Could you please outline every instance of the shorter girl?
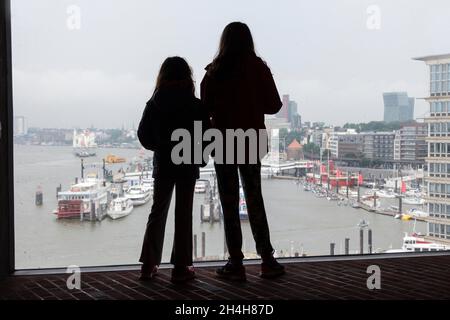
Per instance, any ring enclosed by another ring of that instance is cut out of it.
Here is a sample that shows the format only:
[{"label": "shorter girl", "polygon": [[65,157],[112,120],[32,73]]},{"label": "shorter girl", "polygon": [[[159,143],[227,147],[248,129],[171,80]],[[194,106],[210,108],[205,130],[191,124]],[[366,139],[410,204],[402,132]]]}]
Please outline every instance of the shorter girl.
[{"label": "shorter girl", "polygon": [[[199,99],[195,97],[195,90],[191,68],[183,58],[177,57],[168,57],[162,65],[158,76],[154,94],[146,106],[138,130],[138,136],[141,143],[145,148],[154,151],[153,166],[154,188],[153,203],[147,225],[140,260],[143,264],[141,270],[141,279],[146,281],[154,277],[161,261],[166,221],[174,187],[176,192],[174,245],[172,250],[171,261],[174,266],[172,277],[172,282],[182,282],[190,280],[196,276],[192,266],[192,213],[194,189],[196,181],[199,176],[199,165],[191,164],[175,164],[171,158],[172,149],[178,142],[171,141],[172,132],[177,129],[187,129],[194,138],[194,121],[202,121],[204,131],[210,126],[208,116]],[[195,143],[191,139],[191,147]]]}]

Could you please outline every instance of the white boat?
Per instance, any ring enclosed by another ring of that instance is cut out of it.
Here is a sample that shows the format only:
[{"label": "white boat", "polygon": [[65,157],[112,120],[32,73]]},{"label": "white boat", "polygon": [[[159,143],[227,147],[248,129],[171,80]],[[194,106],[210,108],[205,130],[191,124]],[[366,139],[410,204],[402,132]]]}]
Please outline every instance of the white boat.
[{"label": "white boat", "polygon": [[362,200],[362,203],[368,207],[369,207],[370,210],[375,210],[380,208],[381,206],[381,205],[380,201],[376,201],[376,207],[374,207],[374,201],[372,200]]},{"label": "white boat", "polygon": [[58,218],[80,218],[82,221],[85,217],[90,220],[101,220],[105,217],[108,199],[108,193],[111,189],[111,185],[99,180],[95,174],[88,174],[87,177],[80,182],[72,185],[68,191],[62,191],[57,193],[58,207],[54,213],[57,214]]},{"label": "white boat", "polygon": [[413,208],[409,210],[408,209],[407,214],[412,216],[415,217],[423,218],[424,217],[428,217],[429,215],[429,213],[418,209],[417,208]]},{"label": "white boat", "polygon": [[248,219],[248,215],[246,202],[244,194],[243,189],[244,188],[240,187],[240,191],[239,210],[239,215],[241,220],[246,220]]},{"label": "white boat", "polygon": [[405,233],[403,240],[403,244],[401,249],[391,249],[384,251],[385,253],[408,252],[418,252],[437,251],[441,251],[450,250],[450,246],[436,243],[425,239],[414,233],[410,236]]},{"label": "white boat", "polygon": [[154,178],[143,178],[142,181],[142,186],[144,190],[148,190],[152,193],[153,192],[154,184]]},{"label": "white boat", "polygon": [[134,185],[129,187],[125,193],[125,197],[131,200],[132,200],[133,207],[134,206],[138,206],[146,204],[150,199],[151,198],[151,194],[150,189],[147,188],[142,185]]},{"label": "white boat", "polygon": [[209,180],[205,180],[199,179],[198,181],[197,179],[195,186],[195,190],[194,188],[195,193],[206,193],[208,185],[209,185]]},{"label": "white boat", "polygon": [[420,205],[425,203],[424,199],[417,197],[406,197],[402,199],[402,202],[406,204],[416,205]]},{"label": "white boat", "polygon": [[124,197],[118,197],[120,198],[113,199],[110,204],[107,213],[110,218],[114,220],[122,218],[129,215],[132,211],[134,207],[133,205],[133,201],[131,199]]},{"label": "white boat", "polygon": [[89,130],[85,130],[78,134],[76,129],[74,130],[73,137],[73,152],[76,156],[81,157],[92,157],[96,155],[97,147],[95,140],[96,136],[94,132],[90,132]]},{"label": "white boat", "polygon": [[359,203],[358,202],[354,202],[351,204],[352,208],[356,208],[357,209],[361,207]]},{"label": "white boat", "polygon": [[377,195],[384,198],[395,198],[396,196],[396,194],[392,191],[381,190],[377,192]]},{"label": "white boat", "polygon": [[399,211],[399,207],[394,205],[392,205],[388,207],[388,211],[397,212]]}]

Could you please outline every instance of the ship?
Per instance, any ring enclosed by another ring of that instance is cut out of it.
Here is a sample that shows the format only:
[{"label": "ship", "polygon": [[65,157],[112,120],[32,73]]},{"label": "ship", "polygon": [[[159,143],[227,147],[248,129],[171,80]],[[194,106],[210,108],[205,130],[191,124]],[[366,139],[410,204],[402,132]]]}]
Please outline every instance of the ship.
[{"label": "ship", "polygon": [[97,146],[95,139],[95,133],[88,130],[85,130],[80,133],[79,134],[75,128],[73,135],[73,152],[75,156],[82,157],[91,157],[96,156]]},{"label": "ship", "polygon": [[126,163],[126,159],[124,158],[109,154],[105,158],[105,162],[108,164]]},{"label": "ship", "polygon": [[388,253],[411,252],[418,252],[443,251],[450,250],[450,246],[436,243],[425,239],[420,234],[414,233],[411,236],[406,233],[403,239],[403,244],[401,249],[390,249],[383,252]]},{"label": "ship", "polygon": [[239,195],[240,193],[239,208],[239,216],[241,220],[248,220],[248,214],[246,202],[243,190],[243,189],[240,185]]},{"label": "ship", "polygon": [[108,194],[110,191],[110,185],[98,179],[96,175],[90,174],[83,180],[72,185],[69,190],[58,192],[57,196],[58,202],[58,208],[53,212],[57,215],[58,219],[70,219],[68,218],[84,220],[100,221],[105,217],[108,204]]},{"label": "ship", "polygon": [[132,200],[125,197],[119,197],[112,200],[109,206],[107,213],[110,218],[114,220],[122,218],[128,216],[132,211],[134,207],[133,204]]}]

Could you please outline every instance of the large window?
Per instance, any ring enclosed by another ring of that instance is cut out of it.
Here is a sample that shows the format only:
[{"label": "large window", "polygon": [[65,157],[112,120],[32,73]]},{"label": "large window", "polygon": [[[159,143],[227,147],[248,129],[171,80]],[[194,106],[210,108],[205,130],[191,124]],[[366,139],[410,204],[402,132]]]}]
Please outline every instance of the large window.
[{"label": "large window", "polygon": [[[312,256],[385,252],[403,250],[404,233],[426,236],[429,209],[435,215],[448,217],[448,208],[427,206],[428,183],[423,179],[425,162],[417,147],[425,144],[425,132],[403,132],[411,138],[399,142],[406,156],[394,160],[394,136],[402,127],[396,122],[388,124],[381,121],[383,93],[391,90],[408,91],[408,97],[428,96],[427,69],[411,59],[412,52],[445,51],[445,28],[436,27],[432,16],[422,15],[424,2],[412,1],[406,14],[403,6],[387,0],[378,1],[382,15],[378,17],[366,4],[354,0],[343,4],[332,1],[308,2],[289,0],[278,3],[264,0],[197,1],[41,0],[37,1],[15,0],[12,4],[12,37],[14,116],[14,158],[15,260],[17,269],[101,265],[134,264],[138,261],[145,228],[152,203],[152,153],[142,148],[135,134],[144,108],[151,95],[160,66],[166,57],[176,55],[186,58],[193,70],[197,97],[206,67],[217,53],[221,32],[228,23],[236,20],[246,22],[252,31],[257,52],[269,66],[285,106],[279,114],[265,116],[270,138],[270,153],[263,161],[262,186],[273,246],[278,257]],[[226,259],[225,235],[212,160],[202,172],[195,193],[193,214],[194,254],[197,261]],[[431,66],[431,95],[446,95],[450,84],[448,63]],[[243,194],[239,207],[243,236],[243,250],[247,259],[257,257]],[[174,232],[174,205],[172,201],[166,228],[163,261],[169,262]],[[439,143],[430,143],[430,157],[450,157],[450,142],[444,140]],[[429,194],[448,199],[450,183],[432,183]],[[441,163],[430,166],[429,177],[448,178],[448,167]],[[448,137],[450,124],[431,124],[430,135]],[[449,102],[432,102],[431,113],[441,116],[449,113]],[[129,211],[116,201],[117,195],[133,199],[133,209]],[[429,108],[428,104],[418,99],[415,105],[417,119]],[[413,23],[401,25],[390,18],[405,14]],[[360,230],[364,231],[363,248],[360,248]],[[431,234],[445,234],[433,227]],[[367,133],[375,135],[370,140],[362,137]],[[396,46],[387,52],[386,43]],[[373,235],[369,244],[368,229]]]},{"label": "large window", "polygon": [[442,96],[450,94],[450,64],[434,64],[430,66],[431,73],[431,96]]}]

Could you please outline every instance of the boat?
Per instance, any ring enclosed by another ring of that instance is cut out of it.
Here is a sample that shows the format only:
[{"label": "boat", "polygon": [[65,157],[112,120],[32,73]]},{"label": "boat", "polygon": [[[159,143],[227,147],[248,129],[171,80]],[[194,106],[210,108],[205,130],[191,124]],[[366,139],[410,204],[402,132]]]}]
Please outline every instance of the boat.
[{"label": "boat", "polygon": [[67,218],[76,218],[94,220],[102,220],[105,215],[108,201],[108,195],[111,186],[99,180],[96,175],[88,175],[82,182],[73,184],[68,191],[62,191],[57,193],[58,206],[54,213],[57,215],[58,219]]},{"label": "boat", "polygon": [[404,221],[408,221],[412,219],[413,217],[411,215],[407,214],[401,214],[401,218],[400,219]]},{"label": "boat", "polygon": [[142,186],[144,190],[148,190],[152,193],[151,194],[153,193],[154,185],[154,178],[142,178]]},{"label": "boat", "polygon": [[406,197],[402,199],[402,202],[406,204],[416,205],[420,205],[425,203],[424,199],[417,197]]},{"label": "boat", "polygon": [[126,159],[121,157],[119,157],[110,154],[105,157],[105,162],[109,164],[124,163],[126,162]]},{"label": "boat", "polygon": [[124,197],[119,197],[117,198],[112,200],[107,211],[107,215],[112,219],[114,220],[122,218],[129,215],[132,211],[134,207],[133,205],[133,201],[131,199]]},{"label": "boat", "polygon": [[239,192],[240,196],[239,205],[239,215],[241,220],[248,220],[248,214],[246,202],[244,194],[243,189],[241,186]]},{"label": "boat", "polygon": [[377,195],[384,198],[395,198],[396,196],[395,192],[394,192],[390,190],[389,191],[383,190],[381,190],[377,192]]},{"label": "boat", "polygon": [[329,201],[338,201],[339,199],[339,197],[337,195],[333,194],[327,197],[328,202]]},{"label": "boat", "polygon": [[96,156],[97,145],[95,141],[95,133],[88,130],[85,130],[78,134],[76,128],[73,133],[73,153],[77,156],[82,158],[87,157],[91,157]]},{"label": "boat", "polygon": [[394,212],[398,212],[399,211],[399,207],[394,205],[390,205],[392,206],[389,206],[387,210],[390,211]]},{"label": "boat", "polygon": [[408,214],[414,217],[424,218],[429,216],[429,213],[418,209],[417,208],[413,208],[407,211]]},{"label": "boat", "polygon": [[200,179],[198,181],[197,179],[195,186],[195,190],[194,188],[195,193],[206,193],[209,185],[209,180]]},{"label": "boat", "polygon": [[359,203],[358,202],[354,202],[351,204],[352,208],[353,208],[357,209],[361,207]]},{"label": "boat", "polygon": [[406,233],[403,239],[403,244],[401,249],[391,249],[384,251],[385,253],[408,252],[416,252],[437,251],[441,251],[450,250],[450,246],[436,243],[425,239],[418,234],[414,233],[410,236]]},{"label": "boat", "polygon": [[127,189],[125,193],[125,197],[131,200],[132,200],[133,207],[134,206],[138,206],[146,204],[150,199],[151,198],[151,194],[150,189],[146,188],[141,184],[139,185],[135,185],[131,186]]}]

